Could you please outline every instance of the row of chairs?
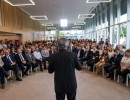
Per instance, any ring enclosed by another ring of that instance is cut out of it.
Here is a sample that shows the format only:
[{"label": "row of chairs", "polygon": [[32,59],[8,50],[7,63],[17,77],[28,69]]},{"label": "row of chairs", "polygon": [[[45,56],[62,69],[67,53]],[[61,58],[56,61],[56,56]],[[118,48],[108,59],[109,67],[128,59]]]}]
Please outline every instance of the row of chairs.
[{"label": "row of chairs", "polygon": [[[9,70],[8,73],[10,77],[14,77],[14,72],[11,70]],[[35,68],[35,70],[37,73],[40,69],[40,66],[38,65],[39,66]],[[28,72],[28,74],[29,74],[33,73],[32,68],[31,66],[31,68]],[[19,71],[20,77],[24,77],[22,75],[22,71]],[[8,82],[7,78],[6,77],[5,79],[6,85]],[[47,67],[49,65],[47,61]],[[25,67],[26,67],[26,66],[25,65]]]},{"label": "row of chairs", "polygon": [[[114,70],[114,80],[116,81],[117,78],[117,81],[119,84],[121,76],[119,75],[116,77],[116,70]],[[128,75],[127,73],[126,83],[127,88],[129,86],[130,74],[130,73]],[[85,68],[89,71],[90,69],[89,65],[88,67],[85,61],[84,64],[83,64]],[[106,73],[105,72],[104,67],[102,67],[102,73],[101,73],[104,77]],[[95,67],[94,65],[93,70],[93,72],[96,72]]]}]

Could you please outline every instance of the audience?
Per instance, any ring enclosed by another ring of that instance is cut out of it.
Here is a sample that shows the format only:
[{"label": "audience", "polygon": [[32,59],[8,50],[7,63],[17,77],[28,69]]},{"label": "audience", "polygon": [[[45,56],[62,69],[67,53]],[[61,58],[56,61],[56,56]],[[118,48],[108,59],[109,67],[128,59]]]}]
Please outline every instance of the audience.
[{"label": "audience", "polygon": [[[47,61],[49,61],[49,56],[52,55],[58,51],[57,47],[58,45],[58,40],[50,41],[35,41],[33,42],[27,41],[23,46],[22,43],[15,43],[14,45],[13,41],[10,41],[6,39],[4,43],[4,41],[0,41],[0,74],[1,88],[4,89],[5,87],[5,78],[7,78],[9,80],[13,78],[9,76],[8,71],[11,70],[14,72],[15,76],[17,81],[22,81],[22,79],[20,77],[20,71],[22,74],[22,76],[28,76],[29,74],[29,70],[30,72],[31,68],[34,73],[39,66],[40,71],[43,71],[43,66],[45,70],[46,68],[47,70]],[[77,58],[78,57],[81,64],[87,64],[91,71],[93,71],[94,67],[98,74],[101,74],[103,67],[105,71],[108,75],[107,78],[109,78],[113,79],[114,77],[114,72],[115,70],[118,76],[118,74],[121,75],[123,78],[123,83],[127,82],[126,81],[126,77],[130,72],[130,49],[126,50],[126,52],[125,53],[121,45],[117,45],[114,49],[113,45],[110,44],[109,39],[106,39],[105,43],[101,37],[101,39],[98,44],[94,38],[93,42],[92,40],[85,39],[87,40],[68,40],[70,41],[70,45],[67,49],[77,54]]]}]

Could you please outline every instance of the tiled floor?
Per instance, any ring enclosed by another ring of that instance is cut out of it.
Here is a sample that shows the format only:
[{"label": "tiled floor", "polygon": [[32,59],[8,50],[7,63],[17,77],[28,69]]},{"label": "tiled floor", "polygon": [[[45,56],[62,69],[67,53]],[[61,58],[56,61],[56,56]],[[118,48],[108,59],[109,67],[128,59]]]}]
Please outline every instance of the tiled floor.
[{"label": "tiled floor", "polygon": [[[35,74],[33,74],[31,75],[25,78],[24,78],[22,82],[11,82],[7,85],[5,90],[1,90],[0,88],[0,100],[55,100],[54,86],[53,81],[53,74],[51,75],[46,72],[39,72]],[[80,72],[76,71],[78,84],[77,100],[130,100],[130,92],[128,87],[122,86],[122,85],[104,78],[86,71],[84,70]]]}]

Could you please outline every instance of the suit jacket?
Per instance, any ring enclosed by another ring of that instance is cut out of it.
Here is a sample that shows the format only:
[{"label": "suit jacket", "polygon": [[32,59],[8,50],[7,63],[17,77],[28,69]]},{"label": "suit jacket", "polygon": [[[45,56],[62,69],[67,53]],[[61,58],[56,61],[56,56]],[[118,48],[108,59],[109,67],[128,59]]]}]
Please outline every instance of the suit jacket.
[{"label": "suit jacket", "polygon": [[114,63],[116,67],[120,68],[120,63],[122,59],[123,55],[122,55],[119,53],[118,55],[114,57]]},{"label": "suit jacket", "polygon": [[74,53],[78,54],[78,49],[76,48],[74,48],[73,47],[72,52],[76,52]]},{"label": "suit jacket", "polygon": [[[31,53],[29,57],[29,53],[25,53],[24,59],[25,58],[27,62],[31,62],[35,61],[35,59],[33,55]],[[30,58],[30,56],[31,56],[31,57]]]},{"label": "suit jacket", "polygon": [[79,58],[84,58],[85,54],[84,50],[82,49],[80,50],[80,54]]},{"label": "suit jacket", "polygon": [[68,91],[69,92],[75,90],[77,87],[77,85],[75,73],[75,67],[77,70],[81,70],[82,69],[81,65],[78,61],[77,55],[75,53],[69,52],[66,50],[60,50],[60,51],[50,56],[49,63],[48,72],[51,73],[55,72],[55,90],[59,92],[59,91],[62,92]]},{"label": "suit jacket", "polygon": [[[4,67],[9,66],[11,66],[11,61],[6,57],[8,56],[4,56],[2,59],[4,63]],[[10,59],[14,62],[16,62],[15,58],[11,55],[9,55]]]},{"label": "suit jacket", "polygon": [[91,58],[93,58],[94,57],[96,62],[100,61],[99,60],[99,51],[97,49],[96,52],[92,52],[91,54]]},{"label": "suit jacket", "polygon": [[[18,53],[17,55],[16,53],[15,58],[17,63],[20,64],[22,63],[21,59]],[[23,57],[25,61],[26,61],[26,60],[23,55],[22,53],[22,55]]]}]

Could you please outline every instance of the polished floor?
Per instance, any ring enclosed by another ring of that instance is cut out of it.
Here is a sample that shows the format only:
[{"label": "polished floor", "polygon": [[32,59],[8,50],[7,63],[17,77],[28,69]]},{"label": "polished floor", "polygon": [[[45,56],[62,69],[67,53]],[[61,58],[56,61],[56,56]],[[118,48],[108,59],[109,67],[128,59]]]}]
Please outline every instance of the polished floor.
[{"label": "polished floor", "polygon": [[[55,100],[54,86],[53,79],[53,74],[51,75],[46,72],[48,71],[43,71],[45,72],[38,72],[22,79],[24,80],[21,82],[17,82],[13,81],[11,82],[7,85],[5,90],[0,89],[0,100]],[[104,78],[92,73],[88,72],[85,70],[81,71],[80,72],[76,71],[78,85],[77,100],[130,100],[130,93],[129,88],[117,83]]]}]

